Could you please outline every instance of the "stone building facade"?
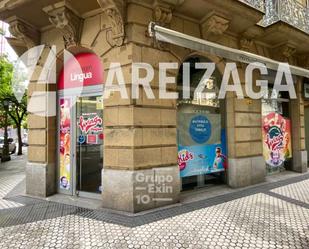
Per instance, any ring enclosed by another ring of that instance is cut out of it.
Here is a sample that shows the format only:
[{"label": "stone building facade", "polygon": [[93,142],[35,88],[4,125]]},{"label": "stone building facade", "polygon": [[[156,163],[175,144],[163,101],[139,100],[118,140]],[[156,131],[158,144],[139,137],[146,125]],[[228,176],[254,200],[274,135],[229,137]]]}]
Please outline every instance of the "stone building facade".
[{"label": "stone building facade", "polygon": [[[59,163],[58,148],[59,116],[47,117],[40,115],[48,107],[39,94],[34,96],[34,92],[57,92],[57,84],[39,84],[38,80],[43,69],[52,45],[57,45],[57,77],[64,65],[62,56],[65,49],[76,55],[82,53],[94,53],[101,59],[104,82],[112,62],[120,62],[126,86],[130,94],[132,85],[132,63],[137,62],[150,63],[155,69],[155,78],[151,84],[157,99],[148,99],[141,86],[139,99],[122,99],[119,93],[115,92],[104,103],[104,144],[103,148],[104,165],[102,171],[102,205],[108,208],[131,212],[136,212],[178,202],[181,190],[181,182],[177,160],[177,100],[163,100],[158,98],[158,62],[176,62],[180,64],[189,58],[200,56],[216,63],[218,71],[223,74],[227,60],[214,55],[156,41],[148,33],[148,24],[153,22],[176,31],[219,44],[306,68],[309,66],[309,33],[282,20],[269,25],[269,19],[265,19],[265,7],[263,1],[213,0],[112,0],[66,1],[50,0],[46,1],[2,0],[0,4],[0,18],[10,24],[10,31],[13,36],[8,40],[20,56],[28,49],[41,44],[46,45],[29,84],[29,100],[37,97],[40,104],[28,117],[29,133],[29,151],[26,172],[27,195],[46,197],[58,192]],[[224,106],[225,125],[227,137],[228,169],[226,183],[233,188],[237,188],[263,182],[266,176],[266,168],[263,156],[262,121],[262,101],[248,98],[237,99],[235,94],[228,94]],[[305,131],[304,102],[302,91],[303,78],[296,76],[296,86],[298,98],[289,102],[293,156],[290,169],[302,173],[307,171],[307,154],[305,146]],[[146,185],[151,183],[158,187],[172,187],[165,193],[149,192]],[[245,83],[245,64],[237,63],[242,83]],[[160,176],[172,176],[173,181],[160,182]],[[177,77],[179,73],[178,69],[167,72],[172,77]],[[140,201],[138,196],[150,195],[150,201]],[[169,91],[175,91],[178,86],[170,84]],[[295,3],[298,9],[304,3]],[[168,198],[163,203],[159,198]]]}]

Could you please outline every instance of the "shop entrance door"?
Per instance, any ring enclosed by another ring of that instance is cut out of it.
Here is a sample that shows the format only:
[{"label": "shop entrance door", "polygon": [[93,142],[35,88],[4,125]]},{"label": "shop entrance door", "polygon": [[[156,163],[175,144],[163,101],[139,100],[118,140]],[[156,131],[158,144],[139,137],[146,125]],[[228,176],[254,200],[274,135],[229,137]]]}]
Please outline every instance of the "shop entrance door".
[{"label": "shop entrance door", "polygon": [[103,130],[103,106],[102,95],[100,96],[88,96],[78,97],[76,103],[76,168],[75,179],[76,195],[83,195],[87,197],[92,194],[100,194],[102,190],[101,183],[101,173],[103,166],[103,143],[104,139]]},{"label": "shop entrance door", "polygon": [[58,150],[59,170],[58,174],[59,180],[58,190],[60,193],[81,196],[91,198],[101,198],[99,194],[102,192],[102,182],[101,177],[103,166],[103,147],[104,143],[103,120],[103,98],[102,94],[96,94],[103,91],[100,87],[86,88],[86,90],[78,96],[73,91],[70,97],[59,96],[59,137]]},{"label": "shop entrance door", "polygon": [[83,52],[74,55],[74,57],[67,59],[60,73],[57,86],[58,90],[58,149],[57,153],[58,161],[57,184],[59,193],[76,196],[83,196],[89,198],[97,198],[101,199],[100,193],[102,192],[102,182],[101,178],[103,165],[103,143],[104,139],[103,126],[103,85],[104,81],[103,76],[103,68],[101,64],[101,58],[93,53]]}]

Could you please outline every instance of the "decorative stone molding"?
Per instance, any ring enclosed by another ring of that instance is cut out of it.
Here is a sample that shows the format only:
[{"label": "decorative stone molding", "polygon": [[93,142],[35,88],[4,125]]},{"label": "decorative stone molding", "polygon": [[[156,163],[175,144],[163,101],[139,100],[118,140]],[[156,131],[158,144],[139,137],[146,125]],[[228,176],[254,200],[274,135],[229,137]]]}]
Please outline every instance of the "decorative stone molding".
[{"label": "decorative stone molding", "polygon": [[286,62],[290,62],[293,58],[292,58],[293,56],[296,52],[296,47],[293,45],[289,43],[285,43],[285,44],[280,45],[276,47],[274,51],[276,52],[275,57],[280,61]]},{"label": "decorative stone molding", "polygon": [[209,36],[210,35],[221,35],[228,29],[229,25],[229,20],[215,13],[211,13],[210,15],[206,16],[202,22],[201,27],[203,35],[205,38]]},{"label": "decorative stone molding", "polygon": [[298,60],[298,64],[302,67],[308,69],[309,69],[309,54],[301,54],[303,55],[299,55],[297,56]]},{"label": "decorative stone molding", "polygon": [[244,38],[240,39],[239,45],[241,50],[247,51],[251,51],[252,48],[254,43],[252,39],[247,38]]},{"label": "decorative stone molding", "polygon": [[295,54],[296,50],[296,48],[288,45],[287,45],[283,47],[281,51],[282,55],[287,58],[289,58]]},{"label": "decorative stone molding", "polygon": [[98,0],[98,2],[100,6],[104,12],[108,17],[111,23],[111,29],[107,31],[107,41],[112,47],[116,46],[120,46],[123,44],[125,37],[124,23],[125,21],[126,1],[124,0]]},{"label": "decorative stone molding", "polygon": [[171,23],[173,14],[173,9],[180,5],[185,1],[183,0],[155,0],[153,6],[154,11],[153,12],[153,17],[155,22],[162,26],[167,26]]},{"label": "decorative stone molding", "polygon": [[186,1],[184,0],[160,0],[160,2],[168,4],[172,6],[178,6],[184,3]]},{"label": "decorative stone molding", "polygon": [[7,10],[11,10],[27,2],[27,0],[3,0],[1,1],[0,2],[0,9],[3,10],[3,9]]},{"label": "decorative stone molding", "polygon": [[40,33],[36,28],[20,19],[14,16],[14,17],[7,19],[7,21],[9,24],[9,30],[12,35],[17,39],[22,41],[28,49],[35,46],[39,44],[40,38]]},{"label": "decorative stone molding", "polygon": [[[153,18],[154,22],[162,26],[169,27],[173,17],[173,12],[175,8],[182,4],[186,0],[155,0],[153,4]],[[153,41],[153,46],[158,49],[162,50],[166,50],[169,49],[170,45],[166,43],[158,41],[155,38]]]},{"label": "decorative stone molding", "polygon": [[167,8],[162,6],[155,6],[154,11],[154,18],[155,22],[161,25],[165,26],[169,25],[172,19],[172,10],[171,8]]},{"label": "decorative stone molding", "polygon": [[56,28],[60,30],[63,36],[65,47],[75,46],[79,44],[82,23],[82,19],[79,17],[70,9],[64,3],[62,4],[56,5],[52,5],[48,6],[43,9],[49,16],[50,21]]}]

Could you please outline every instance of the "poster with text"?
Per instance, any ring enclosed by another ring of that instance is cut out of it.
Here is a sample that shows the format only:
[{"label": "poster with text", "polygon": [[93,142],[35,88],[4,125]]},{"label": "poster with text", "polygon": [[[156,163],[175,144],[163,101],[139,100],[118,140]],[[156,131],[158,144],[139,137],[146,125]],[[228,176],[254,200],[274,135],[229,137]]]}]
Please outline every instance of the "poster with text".
[{"label": "poster with text", "polygon": [[178,128],[178,144],[185,146],[198,146],[210,144],[216,144],[220,143],[221,139],[221,114],[213,114],[191,113],[179,113],[177,118]]},{"label": "poster with text", "polygon": [[263,136],[263,154],[267,165],[271,167],[278,167],[282,166],[287,159],[292,157],[291,140],[291,123],[289,119],[285,118],[279,114],[273,112],[263,117],[263,130],[262,128]]},{"label": "poster with text", "polygon": [[178,163],[181,177],[187,177],[197,175],[209,174],[223,171],[227,168],[226,145],[225,147],[226,141],[225,130],[221,128],[221,115],[217,114],[205,114],[183,113],[178,115]]},{"label": "poster with text", "polygon": [[209,174],[224,171],[227,167],[227,161],[225,148],[220,144],[212,144],[214,145],[198,146],[178,146],[178,161],[180,172],[180,177],[185,177],[197,175]]},{"label": "poster with text", "polygon": [[71,161],[70,157],[71,145],[70,143],[71,139],[70,127],[71,123],[71,111],[70,113],[71,99],[69,98],[62,98],[59,100],[60,108],[60,125],[59,130],[60,132],[59,161],[60,168],[59,173],[59,181],[60,187],[61,189],[70,190],[71,170],[70,172],[71,166],[70,168]]}]

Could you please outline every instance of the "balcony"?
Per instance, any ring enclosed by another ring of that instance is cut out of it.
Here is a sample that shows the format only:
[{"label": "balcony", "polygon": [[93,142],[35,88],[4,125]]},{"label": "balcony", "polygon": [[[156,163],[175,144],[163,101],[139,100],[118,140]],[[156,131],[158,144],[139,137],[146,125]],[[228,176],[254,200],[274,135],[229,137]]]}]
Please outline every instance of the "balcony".
[{"label": "balcony", "polygon": [[303,5],[295,0],[265,0],[265,15],[263,19],[260,24],[265,27],[269,26],[280,21],[284,22],[308,34],[309,34],[309,8]]},{"label": "balcony", "polygon": [[265,5],[264,0],[237,0],[244,3],[262,12],[266,11],[265,10]]}]

